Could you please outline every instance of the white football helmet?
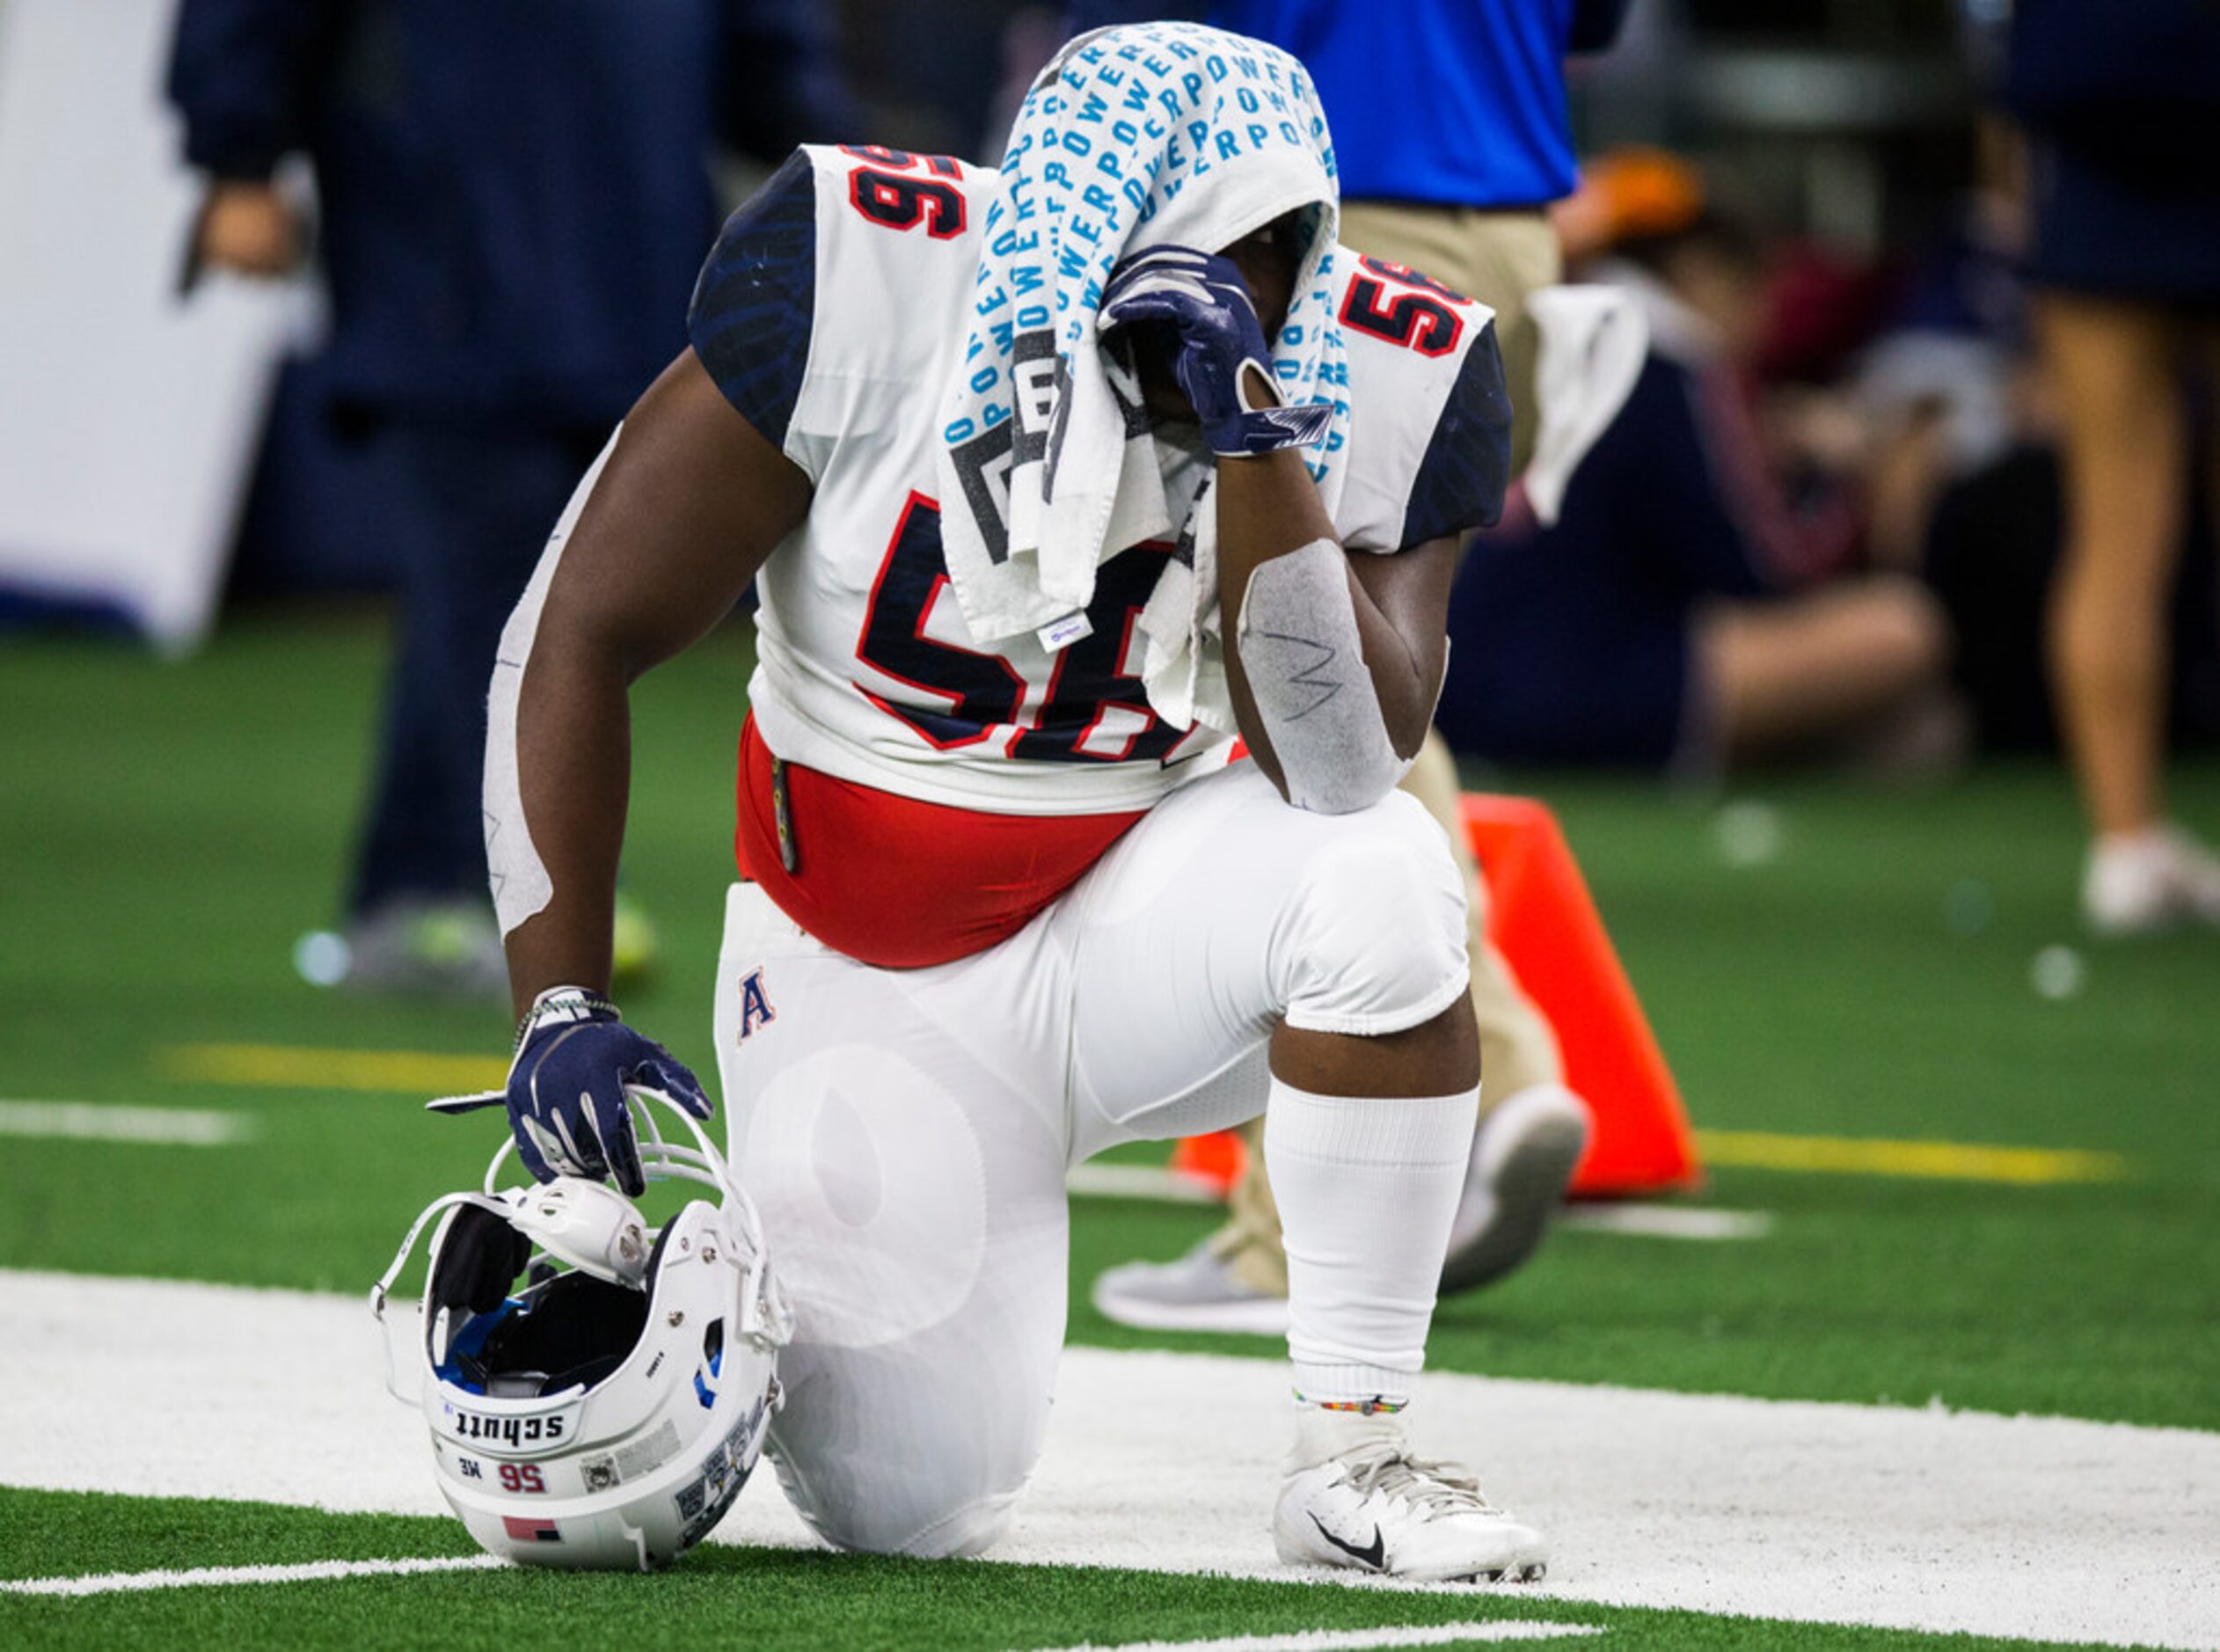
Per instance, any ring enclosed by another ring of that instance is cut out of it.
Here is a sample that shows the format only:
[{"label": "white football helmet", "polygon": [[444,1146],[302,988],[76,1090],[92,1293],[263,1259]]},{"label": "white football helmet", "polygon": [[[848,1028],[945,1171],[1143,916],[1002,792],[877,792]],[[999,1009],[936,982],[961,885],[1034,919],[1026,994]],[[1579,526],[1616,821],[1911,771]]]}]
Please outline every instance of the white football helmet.
[{"label": "white football helmet", "polygon": [[[670,1564],[726,1514],[756,1462],[779,1394],[774,1362],[792,1332],[792,1313],[772,1275],[756,1213],[724,1159],[693,1118],[663,1103],[692,1133],[694,1146],[664,1140],[643,1093],[632,1095],[643,1166],[649,1181],[687,1180],[715,1191],[716,1202],[691,1199],[661,1230],[650,1229],[631,1201],[604,1184],[572,1178],[497,1188],[511,1142],[493,1154],[481,1191],[444,1195],[418,1217],[371,1298],[387,1338],[388,1387],[426,1414],[442,1492],[480,1545],[510,1561],[574,1568],[656,1568]],[[430,1242],[420,1328],[387,1312],[387,1296],[431,1217],[444,1215]]]}]

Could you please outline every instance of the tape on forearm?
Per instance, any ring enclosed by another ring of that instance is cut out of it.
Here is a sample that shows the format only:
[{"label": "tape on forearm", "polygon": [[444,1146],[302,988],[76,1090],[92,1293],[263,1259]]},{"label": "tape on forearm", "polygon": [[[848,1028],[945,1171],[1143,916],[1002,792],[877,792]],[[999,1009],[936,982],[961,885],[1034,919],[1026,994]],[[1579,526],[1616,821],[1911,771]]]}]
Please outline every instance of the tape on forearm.
[{"label": "tape on forearm", "polygon": [[1344,552],[1331,540],[1321,539],[1263,563],[1252,574],[1242,599],[1237,633],[1239,661],[1283,775],[1289,800],[1300,808],[1324,814],[1350,813],[1377,802],[1392,788],[1408,765],[1392,747],[1369,669],[1363,660]]},{"label": "tape on forearm", "polygon": [[490,886],[501,934],[505,936],[549,905],[553,895],[551,881],[533,842],[522,797],[518,744],[518,713],[524,676],[547,592],[569,537],[621,435],[621,424],[578,486],[553,531],[522,596],[503,631],[489,690],[488,731],[484,773],[483,811]]}]

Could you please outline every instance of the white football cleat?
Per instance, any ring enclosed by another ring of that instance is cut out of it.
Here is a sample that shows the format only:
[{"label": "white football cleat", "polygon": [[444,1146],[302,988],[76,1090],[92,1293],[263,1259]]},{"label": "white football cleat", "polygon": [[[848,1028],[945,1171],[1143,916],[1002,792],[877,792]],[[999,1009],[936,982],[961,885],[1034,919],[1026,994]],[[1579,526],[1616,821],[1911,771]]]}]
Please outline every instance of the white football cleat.
[{"label": "white football cleat", "polygon": [[2084,912],[2090,927],[2099,934],[2116,937],[2156,932],[2187,919],[2220,925],[2220,859],[2187,832],[2169,824],[2135,832],[2107,834],[2092,844],[2085,871],[2082,893]]},{"label": "white football cleat", "polygon": [[1545,1573],[1545,1544],[1538,1533],[1489,1502],[1475,1480],[1456,1466],[1412,1457],[1399,1417],[1338,1413],[1307,1407],[1298,1421],[1298,1439],[1274,1509],[1274,1533],[1278,1555],[1289,1564],[1341,1567],[1417,1581],[1533,1582]]}]

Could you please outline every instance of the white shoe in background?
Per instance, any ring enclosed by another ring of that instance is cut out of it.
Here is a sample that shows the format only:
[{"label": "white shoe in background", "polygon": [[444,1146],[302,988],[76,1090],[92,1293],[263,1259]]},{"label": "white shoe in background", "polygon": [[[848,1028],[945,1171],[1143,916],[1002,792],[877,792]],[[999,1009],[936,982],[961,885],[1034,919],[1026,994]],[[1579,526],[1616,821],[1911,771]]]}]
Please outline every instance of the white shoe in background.
[{"label": "white shoe in background", "polygon": [[2188,919],[2220,926],[2220,859],[2182,829],[2165,823],[2135,832],[2100,836],[2092,846],[2085,871],[2082,893],[2084,914],[2090,927],[2100,935],[2119,937],[2156,932]]},{"label": "white shoe in background", "polygon": [[1092,1299],[1099,1312],[1118,1324],[1150,1330],[1216,1332],[1285,1337],[1290,1315],[1286,1295],[1259,1290],[1242,1281],[1218,1235],[1201,1241],[1183,1256],[1165,1263],[1134,1261],[1105,1271],[1092,1285]]},{"label": "white shoe in background", "polygon": [[1443,1295],[1475,1290],[1515,1269],[1535,1253],[1555,1214],[1563,1207],[1568,1185],[1591,1133],[1588,1109],[1576,1094],[1559,1085],[1535,1085],[1510,1096],[1480,1117],[1457,1210],[1453,1220],[1439,1288]]},{"label": "white shoe in background", "polygon": [[[1566,1188],[1589,1138],[1589,1112],[1579,1097],[1559,1085],[1537,1085],[1517,1093],[1480,1117],[1438,1285],[1442,1295],[1475,1290],[1513,1272],[1535,1253],[1565,1201]],[[1107,1270],[1094,1281],[1091,1300],[1106,1319],[1136,1328],[1285,1336],[1289,1322],[1284,1292],[1261,1290],[1243,1280],[1233,1247],[1244,1242],[1223,1229],[1169,1262],[1133,1261]]]}]

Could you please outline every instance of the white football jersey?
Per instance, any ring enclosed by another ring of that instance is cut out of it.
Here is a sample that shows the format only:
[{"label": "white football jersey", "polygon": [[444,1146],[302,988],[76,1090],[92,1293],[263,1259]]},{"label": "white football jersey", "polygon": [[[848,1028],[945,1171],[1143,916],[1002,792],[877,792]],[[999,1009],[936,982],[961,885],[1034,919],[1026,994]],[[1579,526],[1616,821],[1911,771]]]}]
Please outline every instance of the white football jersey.
[{"label": "white football jersey", "polygon": [[[815,484],[808,518],[763,566],[751,703],[765,742],[779,757],[836,778],[924,800],[1008,814],[1070,815],[1145,810],[1180,780],[1224,761],[1230,738],[1203,727],[1171,727],[1151,710],[1141,681],[1136,621],[1172,546],[1136,545],[1100,567],[1085,637],[1053,654],[1030,636],[984,649],[974,642],[954,597],[941,551],[936,463],[941,410],[965,338],[981,229],[999,175],[962,162],[877,148],[808,146],[797,153],[729,222],[702,273],[689,319],[693,347],[728,400]],[[1408,270],[1338,250],[1336,311],[1346,331],[1351,415],[1335,528],[1348,546],[1384,554],[1494,520],[1505,488],[1509,415],[1489,310]]]}]

